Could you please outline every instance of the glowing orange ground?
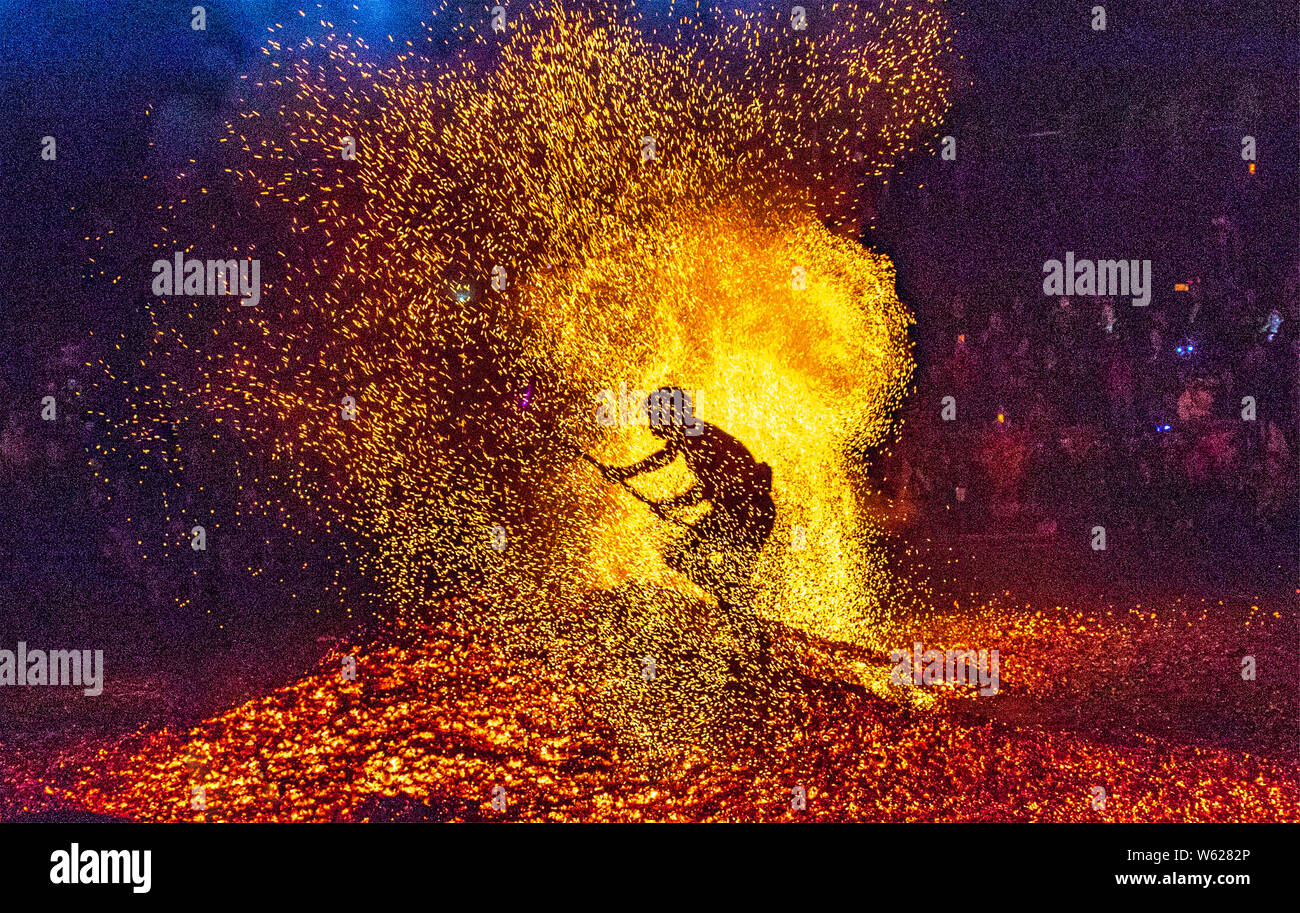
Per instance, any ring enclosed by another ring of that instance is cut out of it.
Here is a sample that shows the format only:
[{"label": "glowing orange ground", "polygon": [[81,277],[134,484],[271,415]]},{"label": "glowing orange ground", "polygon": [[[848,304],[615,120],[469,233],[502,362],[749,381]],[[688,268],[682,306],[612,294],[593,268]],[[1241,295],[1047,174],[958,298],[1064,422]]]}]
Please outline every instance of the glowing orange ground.
[{"label": "glowing orange ground", "polygon": [[[942,688],[920,703],[878,696],[862,684],[862,668],[885,669],[882,659],[775,628],[774,664],[788,668],[779,689],[767,693],[767,722],[742,709],[729,725],[736,742],[727,753],[685,752],[653,769],[621,755],[616,738],[578,672],[509,654],[485,633],[442,627],[412,633],[417,647],[379,649],[359,656],[355,682],[344,681],[334,653],[295,684],[239,706],[187,733],[143,733],[111,744],[83,743],[57,759],[33,757],[1,774],[13,788],[0,791],[0,816],[11,817],[59,807],[143,820],[356,820],[404,817],[445,820],[836,820],[1239,821],[1300,819],[1300,774],[1295,763],[1296,663],[1282,646],[1296,619],[1264,607],[1223,607],[1202,601],[1097,612],[1036,611],[998,601],[900,625],[893,635],[902,644],[998,646],[1002,659],[1002,691],[991,700]],[[1240,680],[1239,655],[1255,654],[1261,674],[1255,683]],[[791,808],[795,785],[807,790],[806,810]],[[1096,785],[1106,790],[1105,809],[1092,808]],[[505,812],[492,807],[496,786],[504,787]],[[194,809],[195,786],[202,786],[204,810]]]}]

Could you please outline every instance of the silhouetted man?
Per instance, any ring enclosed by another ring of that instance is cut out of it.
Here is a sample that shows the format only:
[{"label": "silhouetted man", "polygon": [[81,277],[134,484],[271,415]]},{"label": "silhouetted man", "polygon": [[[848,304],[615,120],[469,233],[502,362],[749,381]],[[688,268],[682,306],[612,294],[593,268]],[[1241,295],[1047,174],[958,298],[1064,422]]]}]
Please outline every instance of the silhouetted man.
[{"label": "silhouetted man", "polygon": [[661,450],[627,467],[598,466],[605,477],[617,483],[668,466],[680,455],[696,481],[685,493],[659,502],[648,502],[657,516],[666,517],[665,512],[706,502],[711,509],[697,523],[687,525],[689,532],[672,545],[664,556],[666,564],[718,598],[725,611],[738,602],[746,603],[753,563],[773,530],[776,510],[771,495],[771,468],[757,461],[739,440],[694,416],[688,393],[677,388],[663,387],[647,396],[646,407],[652,434],[666,442]]}]

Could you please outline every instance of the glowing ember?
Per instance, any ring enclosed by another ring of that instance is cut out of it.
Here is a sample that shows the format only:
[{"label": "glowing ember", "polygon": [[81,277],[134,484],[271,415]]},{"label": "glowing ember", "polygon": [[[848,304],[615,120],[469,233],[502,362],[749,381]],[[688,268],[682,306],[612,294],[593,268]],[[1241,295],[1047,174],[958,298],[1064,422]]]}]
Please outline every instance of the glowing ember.
[{"label": "glowing ember", "polygon": [[[1153,687],[1111,668],[1095,670],[1117,689],[1133,689],[1116,701],[1091,695],[1116,715],[1113,739],[1099,740],[1062,726],[1021,726],[1034,714],[1016,713],[1017,701],[1055,695],[1058,712],[1097,714],[1075,679],[1097,659],[1096,642],[1111,643],[1112,665],[1134,669],[1151,658],[1144,645],[1170,642],[1160,625],[1137,619],[1060,617],[986,606],[973,621],[947,642],[943,628],[919,623],[908,632],[940,645],[960,637],[1001,646],[1007,683],[988,720],[972,716],[962,695],[941,688],[922,695],[888,694],[879,658],[847,645],[830,645],[785,629],[775,638],[773,686],[764,692],[767,720],[743,697],[718,715],[731,717],[726,758],[687,749],[648,771],[634,745],[625,749],[603,718],[602,701],[576,655],[542,664],[485,633],[449,628],[406,631],[419,646],[377,648],[359,656],[354,683],[340,675],[338,652],[322,660],[321,672],[215,718],[182,738],[163,733],[97,749],[87,745],[50,775],[48,793],[9,804],[9,815],[55,802],[146,820],[340,820],[402,816],[451,820],[674,820],[729,819],[1222,821],[1294,820],[1300,810],[1300,780],[1294,765],[1209,743],[1188,745],[1185,731],[1174,744],[1127,732],[1152,726],[1141,697],[1163,705],[1170,694],[1185,693],[1193,671]],[[1234,637],[1233,626],[1172,608],[1169,616],[1189,614],[1202,633],[1164,661],[1185,671],[1206,644]],[[1265,695],[1240,688],[1225,711],[1267,729],[1268,700],[1294,703],[1294,689],[1281,686]],[[660,726],[674,713],[633,670],[623,676],[624,686],[652,699],[643,712]],[[805,788],[808,808],[797,812],[790,803],[794,786]],[[1104,810],[1090,804],[1097,785],[1108,793]],[[506,811],[492,807],[498,785],[505,790]],[[694,673],[665,662],[665,677]],[[194,809],[195,788],[203,789],[205,809]],[[1253,650],[1270,641],[1271,631],[1260,631]],[[1029,674],[1047,669],[1051,681]]]}]

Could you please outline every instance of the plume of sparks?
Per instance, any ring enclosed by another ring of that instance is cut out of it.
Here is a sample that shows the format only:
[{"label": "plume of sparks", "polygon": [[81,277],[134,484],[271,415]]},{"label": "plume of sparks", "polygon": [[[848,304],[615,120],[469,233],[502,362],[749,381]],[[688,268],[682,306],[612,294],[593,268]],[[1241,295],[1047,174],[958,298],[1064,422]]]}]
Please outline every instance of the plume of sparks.
[{"label": "plume of sparks", "polygon": [[[690,673],[646,684],[634,675],[638,655],[722,655],[734,632],[709,622],[711,599],[663,565],[666,531],[635,498],[604,485],[579,453],[618,463],[648,454],[653,441],[642,424],[603,429],[595,420],[598,391],[677,385],[696,392],[697,415],[736,436],[773,469],[778,522],[755,571],[753,612],[822,637],[871,645],[890,582],[852,484],[865,448],[881,443],[912,369],[905,336],[911,317],[894,293],[892,264],[857,243],[863,193],[903,155],[931,137],[948,104],[951,30],[936,3],[827,4],[795,30],[788,7],[654,13],[602,3],[547,2],[509,10],[504,30],[494,30],[489,6],[440,8],[425,39],[378,51],[325,19],[300,40],[276,25],[223,143],[230,192],[215,196],[182,174],[178,203],[164,207],[157,256],[261,258],[261,305],[177,296],[153,303],[145,382],[105,358],[106,385],[126,384],[131,410],[96,454],[106,473],[111,452],[145,453],[175,480],[161,497],[182,531],[208,511],[195,478],[224,467],[245,493],[234,515],[258,514],[299,535],[335,535],[395,627],[444,612],[449,587],[481,593],[472,621],[515,643],[600,653],[587,671],[611,721],[645,745],[712,738],[727,673],[721,663],[697,662]],[[670,468],[644,483],[656,498],[680,490],[685,478]],[[645,712],[647,690],[684,710],[656,715]],[[140,543],[165,561],[183,535]],[[223,231],[244,241],[215,248]],[[350,608],[362,595],[339,590]]]}]

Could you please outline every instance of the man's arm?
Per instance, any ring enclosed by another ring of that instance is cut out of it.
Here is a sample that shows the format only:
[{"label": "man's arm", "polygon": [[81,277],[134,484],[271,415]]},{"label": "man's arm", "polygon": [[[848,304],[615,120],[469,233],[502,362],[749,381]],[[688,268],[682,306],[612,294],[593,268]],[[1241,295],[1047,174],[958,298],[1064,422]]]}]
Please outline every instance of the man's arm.
[{"label": "man's arm", "polygon": [[687,507],[700,503],[704,498],[699,485],[693,485],[690,489],[676,496],[657,502],[656,506],[662,509],[673,509]]},{"label": "man's arm", "polygon": [[616,481],[620,481],[667,466],[677,457],[677,446],[675,441],[669,440],[664,448],[637,462],[625,467],[604,466],[603,470],[607,476]]}]

